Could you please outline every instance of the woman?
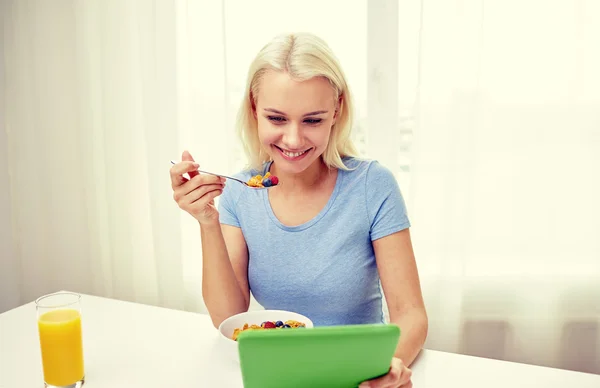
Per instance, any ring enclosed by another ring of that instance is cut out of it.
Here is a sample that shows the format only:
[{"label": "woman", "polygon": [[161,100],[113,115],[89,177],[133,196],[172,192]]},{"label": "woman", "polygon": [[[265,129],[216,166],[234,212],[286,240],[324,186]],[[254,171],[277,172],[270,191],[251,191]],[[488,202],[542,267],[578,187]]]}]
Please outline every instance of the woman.
[{"label": "woman", "polygon": [[[291,34],[277,37],[262,49],[250,66],[245,94],[238,118],[238,129],[252,166],[236,175],[247,182],[254,175],[275,175],[280,183],[266,190],[251,189],[237,183],[225,184],[225,179],[197,173],[199,166],[188,152],[183,153],[181,162],[172,167],[171,174],[174,197],[180,208],[192,215],[200,224],[203,258],[203,298],[216,328],[225,318],[249,310],[250,290],[264,308],[290,310],[306,315],[317,325],[384,323],[382,290],[386,297],[391,322],[400,326],[402,333],[389,374],[362,385],[374,387],[411,387],[409,367],[425,341],[428,324],[409,232],[409,223],[403,198],[393,174],[377,162],[359,159],[350,138],[353,112],[353,105],[348,85],[339,64],[325,42],[311,34]],[[219,208],[215,208],[214,199],[220,194]]]}]

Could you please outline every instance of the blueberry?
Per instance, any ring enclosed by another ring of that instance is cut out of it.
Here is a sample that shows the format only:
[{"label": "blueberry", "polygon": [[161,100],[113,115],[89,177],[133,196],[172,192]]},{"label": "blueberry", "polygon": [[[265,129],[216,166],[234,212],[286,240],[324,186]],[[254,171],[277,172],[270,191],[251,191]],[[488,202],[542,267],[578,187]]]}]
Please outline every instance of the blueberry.
[{"label": "blueberry", "polygon": [[262,183],[264,187],[268,187],[272,186],[272,182],[270,178],[269,178],[262,180]]},{"label": "blueberry", "polygon": [[287,324],[283,325],[283,328],[291,328],[291,326]]},{"label": "blueberry", "polygon": [[277,321],[276,324],[277,327],[280,327],[284,325],[282,321]]}]

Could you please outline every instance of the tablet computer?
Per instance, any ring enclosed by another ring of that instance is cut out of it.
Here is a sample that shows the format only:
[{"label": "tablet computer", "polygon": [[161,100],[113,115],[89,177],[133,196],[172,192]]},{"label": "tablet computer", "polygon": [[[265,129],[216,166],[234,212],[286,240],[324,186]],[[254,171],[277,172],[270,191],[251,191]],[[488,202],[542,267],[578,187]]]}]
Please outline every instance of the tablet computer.
[{"label": "tablet computer", "polygon": [[238,349],[244,388],[268,388],[307,387],[347,388],[356,387],[363,381],[375,378],[388,373],[400,336],[400,328],[393,324],[368,324],[364,325],[330,326],[308,328],[246,331],[239,334],[238,341]]}]

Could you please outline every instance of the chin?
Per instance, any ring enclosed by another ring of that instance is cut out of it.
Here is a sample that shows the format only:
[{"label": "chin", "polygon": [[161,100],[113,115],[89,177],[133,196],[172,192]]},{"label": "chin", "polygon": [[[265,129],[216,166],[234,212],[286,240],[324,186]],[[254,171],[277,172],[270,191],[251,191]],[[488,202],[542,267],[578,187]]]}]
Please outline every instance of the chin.
[{"label": "chin", "polygon": [[314,159],[302,161],[301,163],[295,162],[290,162],[284,159],[280,158],[275,159],[277,168],[280,172],[283,172],[289,174],[299,174],[303,172],[309,168],[313,164],[315,160]]}]

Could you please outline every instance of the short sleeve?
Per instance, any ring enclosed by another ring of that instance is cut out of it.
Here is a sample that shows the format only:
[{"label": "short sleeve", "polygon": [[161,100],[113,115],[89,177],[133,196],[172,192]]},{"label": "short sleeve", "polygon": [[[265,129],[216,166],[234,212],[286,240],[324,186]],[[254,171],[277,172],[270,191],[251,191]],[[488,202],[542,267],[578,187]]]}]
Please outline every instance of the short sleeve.
[{"label": "short sleeve", "polygon": [[219,200],[218,204],[219,218],[221,224],[231,225],[236,227],[240,227],[240,223],[237,214],[237,206],[236,208],[237,197],[239,197],[239,192],[235,188],[236,184],[232,184],[228,185],[225,185],[223,192],[218,198]]},{"label": "short sleeve", "polygon": [[368,168],[366,178],[366,188],[367,212],[370,224],[370,238],[373,241],[394,233],[410,227],[406,206],[397,181],[391,171],[376,161],[372,161]]}]

